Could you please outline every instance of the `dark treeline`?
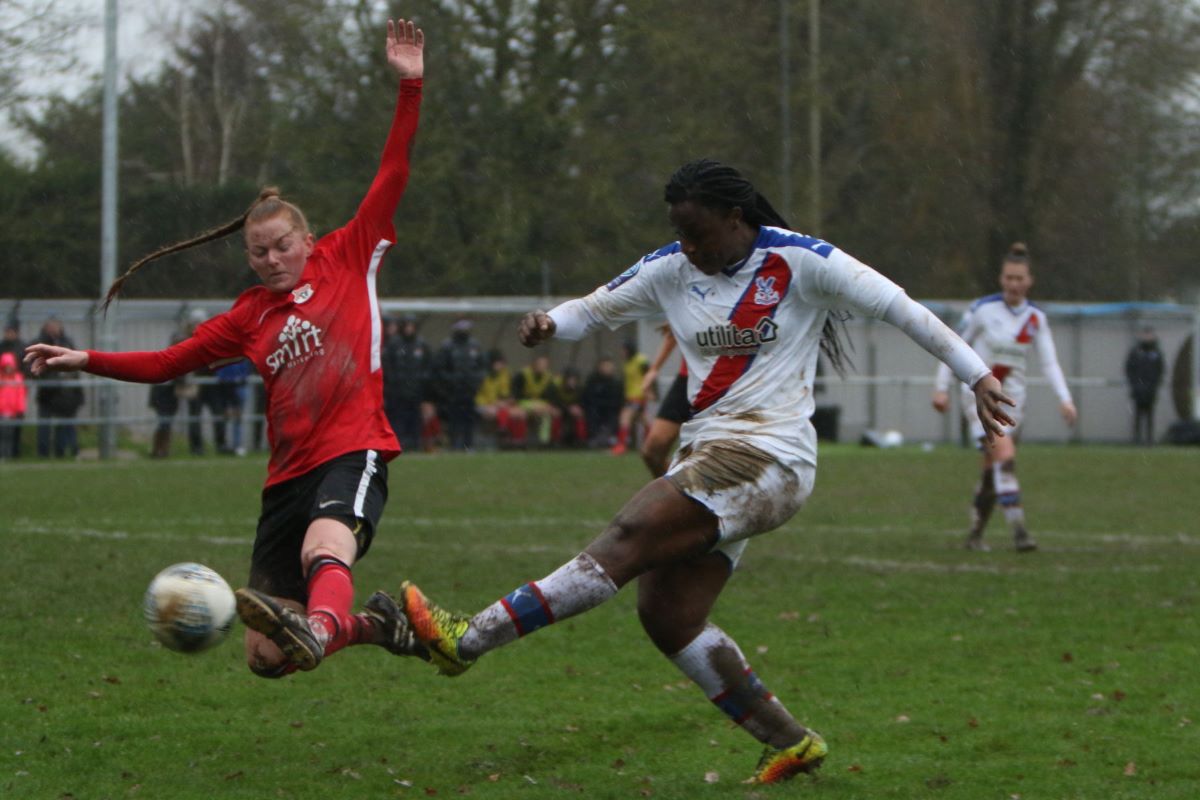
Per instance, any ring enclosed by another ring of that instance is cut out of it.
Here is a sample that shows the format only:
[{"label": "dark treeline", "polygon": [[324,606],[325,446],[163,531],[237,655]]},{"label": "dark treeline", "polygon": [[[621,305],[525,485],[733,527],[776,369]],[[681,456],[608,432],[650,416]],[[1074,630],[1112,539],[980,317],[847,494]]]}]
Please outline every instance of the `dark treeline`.
[{"label": "dark treeline", "polygon": [[[798,229],[823,235],[903,283],[915,297],[969,296],[993,289],[1001,253],[1018,238],[1032,247],[1041,299],[1191,299],[1200,244],[1200,104],[1200,18],[1194,4],[1170,0],[846,0],[822,5],[820,94],[807,81],[808,5],[791,3],[792,202],[784,212]],[[410,185],[397,219],[400,238],[379,287],[387,295],[538,294],[546,272],[552,293],[583,293],[672,237],[660,195],[668,174],[683,161],[706,155],[740,166],[778,206],[782,203],[779,3],[702,0],[430,0],[408,7],[428,33],[426,97]],[[383,16],[369,0],[236,0],[191,20],[173,42],[173,57],[156,73],[131,83],[120,99],[120,262],[240,214],[262,184],[275,184],[307,211],[318,235],[347,220],[371,179],[393,108],[394,85],[383,60]],[[100,96],[98,87],[77,100],[53,99],[21,123],[40,153],[31,165],[0,156],[0,297],[96,296],[99,254]],[[128,285],[128,296],[230,295],[252,282],[236,238],[149,267]],[[822,112],[820,219],[808,202],[808,107],[815,99]]]}]

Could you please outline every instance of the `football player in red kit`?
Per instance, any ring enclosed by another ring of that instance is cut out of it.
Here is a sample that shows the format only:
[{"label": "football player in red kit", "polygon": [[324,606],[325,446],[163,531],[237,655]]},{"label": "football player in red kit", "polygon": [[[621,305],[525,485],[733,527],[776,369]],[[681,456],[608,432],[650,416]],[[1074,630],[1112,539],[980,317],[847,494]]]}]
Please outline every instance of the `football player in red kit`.
[{"label": "football player in red kit", "polygon": [[381,260],[396,239],[393,217],[409,176],[409,152],[417,128],[422,94],[424,33],[409,20],[387,21],[386,61],[400,79],[396,108],[377,174],[353,218],[344,226],[316,240],[301,210],[267,187],[241,217],[192,239],[166,247],[136,262],[109,290],[110,301],[135,271],[154,259],[242,229],[249,264],[263,284],[242,292],[230,310],[201,324],[189,338],[162,351],[107,353],[33,344],[24,356],[35,374],[78,370],[128,381],[160,383],[217,361],[245,357],[253,362],[266,388],[270,458],[247,587],[237,591],[238,611],[247,627],[245,642],[248,665],[258,676],[275,677],[315,668],[325,656],[350,644],[378,644],[400,653],[410,639],[400,614],[374,597],[364,613],[353,614],[352,564],[367,552],[387,498],[386,464],[401,451],[383,410],[381,359],[382,322],[374,283]]}]

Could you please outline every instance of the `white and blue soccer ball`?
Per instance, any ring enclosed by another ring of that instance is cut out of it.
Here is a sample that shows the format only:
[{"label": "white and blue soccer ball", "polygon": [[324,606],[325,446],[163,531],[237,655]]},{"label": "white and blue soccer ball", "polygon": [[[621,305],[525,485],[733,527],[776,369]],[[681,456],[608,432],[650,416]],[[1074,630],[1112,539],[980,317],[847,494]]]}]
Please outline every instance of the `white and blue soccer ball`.
[{"label": "white and blue soccer ball", "polygon": [[235,614],[235,597],[228,583],[215,571],[201,564],[191,562],[174,564],[159,572],[151,582],[144,596],[143,609],[145,620],[154,636],[163,646],[178,652],[193,653],[209,649],[222,641],[231,629]]}]

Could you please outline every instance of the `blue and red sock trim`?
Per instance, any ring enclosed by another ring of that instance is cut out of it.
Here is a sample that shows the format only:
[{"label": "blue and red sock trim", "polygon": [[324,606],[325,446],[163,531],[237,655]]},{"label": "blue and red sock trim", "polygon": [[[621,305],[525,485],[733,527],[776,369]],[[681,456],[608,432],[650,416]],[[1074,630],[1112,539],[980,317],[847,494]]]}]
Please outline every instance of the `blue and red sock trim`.
[{"label": "blue and red sock trim", "polygon": [[744,684],[734,687],[730,687],[709,700],[737,724],[741,724],[752,716],[753,710],[749,708],[751,700],[760,699],[767,702],[773,698],[773,694],[768,691],[751,667],[745,670],[746,680]]},{"label": "blue and red sock trim", "polygon": [[516,589],[500,601],[512,620],[520,638],[542,628],[554,623],[554,615],[536,583],[531,582]]}]

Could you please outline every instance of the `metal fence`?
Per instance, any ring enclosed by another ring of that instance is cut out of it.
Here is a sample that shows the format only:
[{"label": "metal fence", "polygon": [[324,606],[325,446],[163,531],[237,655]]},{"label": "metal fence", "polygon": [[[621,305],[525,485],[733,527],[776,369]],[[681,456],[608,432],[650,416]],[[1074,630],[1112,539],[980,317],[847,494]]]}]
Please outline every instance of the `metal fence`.
[{"label": "metal fence", "polygon": [[[1190,396],[1195,392],[1195,346],[1187,356],[1183,343],[1200,338],[1200,315],[1195,308],[1161,304],[1045,304],[1062,366],[1079,410],[1079,421],[1072,430],[1063,426],[1052,391],[1034,366],[1022,436],[1027,441],[1125,442],[1131,435],[1131,408],[1123,372],[1124,359],[1142,325],[1154,326],[1168,363],[1168,374],[1160,395],[1155,425],[1158,438],[1182,414],[1193,414],[1196,409],[1176,409],[1171,396],[1172,373],[1183,369]],[[867,430],[896,430],[909,441],[943,443],[960,441],[958,413],[938,415],[929,404],[937,362],[887,323],[852,318],[846,325],[854,369],[847,376],[825,375],[818,403],[837,420],[838,439],[855,442]],[[385,314],[415,313],[424,338],[435,349],[458,318],[472,318],[474,336],[486,350],[503,350],[513,369],[523,368],[531,356],[516,342],[515,329],[520,316],[530,308],[549,308],[562,298],[496,297],[460,299],[380,300]],[[126,441],[148,442],[157,420],[148,402],[149,386],[81,376],[85,400],[74,423],[85,428],[113,421]],[[226,310],[233,300],[190,300],[121,301],[114,313],[118,350],[153,350],[165,347],[184,319],[197,308],[210,315]],[[18,302],[0,299],[0,319],[19,319],[21,339],[33,341],[47,317],[58,317],[77,347],[92,347],[100,332],[93,301],[78,300]],[[656,352],[660,339],[656,324],[645,323],[613,332],[604,331],[581,342],[551,342],[545,350],[556,370],[572,367],[586,375],[602,354],[620,359],[621,341],[631,338],[648,357]],[[243,440],[250,447],[261,444],[262,416],[255,411],[253,386],[259,381],[254,375],[242,418]],[[929,307],[953,325],[969,301],[928,302]],[[113,415],[101,416],[98,396],[101,385],[113,385],[117,399]],[[202,421],[207,432],[213,415],[205,410],[198,421],[181,408],[173,427],[180,434],[190,422]],[[39,425],[34,395],[42,380],[29,382],[29,412],[22,425]],[[672,359],[661,373],[664,390],[678,362]]]}]

